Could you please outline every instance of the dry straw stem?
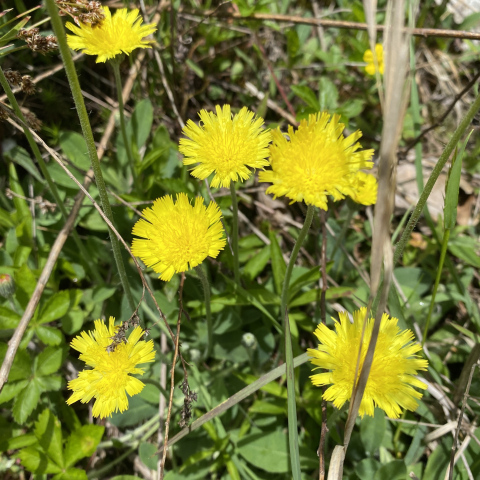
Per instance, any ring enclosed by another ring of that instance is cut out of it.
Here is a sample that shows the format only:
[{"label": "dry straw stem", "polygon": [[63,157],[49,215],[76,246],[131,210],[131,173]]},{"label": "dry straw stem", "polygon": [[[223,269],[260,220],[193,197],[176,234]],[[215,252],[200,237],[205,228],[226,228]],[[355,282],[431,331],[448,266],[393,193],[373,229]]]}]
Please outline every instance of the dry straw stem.
[{"label": "dry straw stem", "polygon": [[[231,18],[245,20],[274,21],[309,25],[316,26],[321,26],[327,28],[334,28],[360,30],[368,30],[369,26],[365,23],[361,23],[346,21],[310,18],[291,15],[257,13],[247,16],[243,16],[239,13],[233,12],[226,12],[196,11],[191,13],[201,16],[210,16],[224,18]],[[480,33],[453,30],[421,28],[409,28],[403,27],[403,31],[410,35],[424,37],[432,37],[455,38],[474,40],[480,40]],[[388,28],[383,25],[376,25],[377,31],[384,31]]]},{"label": "dry straw stem", "polygon": [[[28,325],[37,307],[46,284],[48,281],[58,258],[73,226],[84,200],[85,194],[81,189],[76,196],[73,206],[65,223],[58,235],[51,249],[45,265],[40,276],[34,291],[20,322],[9,342],[7,351],[4,360],[0,369],[0,392],[7,381],[18,347]],[[142,49],[135,63],[130,70],[129,76],[123,90],[124,99],[128,98],[133,87],[134,82],[146,52]],[[114,120],[115,111],[111,113],[109,120],[98,149],[98,159],[102,158],[106,149],[107,144],[114,130],[115,125]],[[83,189],[87,190],[93,181],[93,170],[90,168],[85,177],[83,183]],[[41,138],[34,134],[34,139]]]},{"label": "dry straw stem", "polygon": [[[405,81],[407,71],[408,51],[408,39],[404,29],[405,15],[404,0],[394,1],[390,0],[387,6],[387,12],[385,36],[385,64],[384,87],[385,96],[383,116],[384,120],[379,157],[379,182],[378,199],[375,209],[371,262],[371,274],[370,297],[362,332],[362,339],[372,302],[379,288],[382,270],[382,261],[384,265],[384,279],[379,307],[377,309],[371,338],[362,368],[358,380],[356,375],[350,403],[350,407],[345,429],[344,446],[346,451],[349,443],[370,371],[381,321],[387,299],[393,271],[393,255],[389,233],[391,216],[393,211],[396,180],[396,153],[406,104]],[[357,362],[357,372],[360,364],[361,341]],[[383,251],[383,255],[375,254]]]}]

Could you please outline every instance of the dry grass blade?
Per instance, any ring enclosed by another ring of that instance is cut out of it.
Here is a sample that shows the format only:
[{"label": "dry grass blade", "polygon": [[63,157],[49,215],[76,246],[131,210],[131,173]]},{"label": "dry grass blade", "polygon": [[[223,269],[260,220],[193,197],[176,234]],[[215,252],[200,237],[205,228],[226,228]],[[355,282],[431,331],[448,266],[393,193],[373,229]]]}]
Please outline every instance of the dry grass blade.
[{"label": "dry grass blade", "polygon": [[331,457],[328,475],[327,480],[342,480],[343,474],[343,466],[345,455],[345,450],[343,446],[336,445]]},{"label": "dry grass blade", "polygon": [[[385,97],[383,115],[384,119],[379,157],[379,181],[378,198],[375,210],[372,252],[382,251],[383,255],[371,254],[371,289],[369,303],[370,307],[380,285],[382,270],[382,262],[384,266],[384,281],[379,306],[377,310],[371,338],[359,378],[354,385],[345,431],[344,444],[346,449],[349,443],[370,371],[381,321],[387,299],[393,271],[393,256],[390,238],[390,220],[393,210],[396,179],[396,154],[406,103],[405,84],[408,56],[408,39],[404,33],[405,15],[405,5],[404,1],[389,1],[387,11],[387,22],[385,32],[385,64],[384,87]],[[357,372],[359,368],[360,351],[357,362]],[[365,322],[369,315],[368,308]]]}]

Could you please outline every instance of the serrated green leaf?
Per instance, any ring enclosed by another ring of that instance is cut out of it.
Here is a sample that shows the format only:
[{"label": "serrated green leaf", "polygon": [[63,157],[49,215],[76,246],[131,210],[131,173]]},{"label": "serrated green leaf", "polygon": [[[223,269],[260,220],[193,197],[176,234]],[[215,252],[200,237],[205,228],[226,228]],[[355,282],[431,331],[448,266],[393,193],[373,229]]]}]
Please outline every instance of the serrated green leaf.
[{"label": "serrated green leaf", "polygon": [[34,409],[36,407],[40,397],[40,388],[38,384],[35,379],[29,383],[26,388],[21,391],[15,399],[12,411],[13,417],[16,422],[21,425],[24,424],[30,414]]},{"label": "serrated green leaf", "polygon": [[35,425],[34,433],[41,447],[51,460],[61,467],[64,468],[63,447],[61,425],[58,419],[49,409],[45,409],[39,416]]},{"label": "serrated green leaf", "polygon": [[36,365],[36,369],[35,373],[39,376],[43,376],[51,374],[55,372],[59,369],[62,364],[65,354],[65,350],[61,348],[48,347],[38,355]]},{"label": "serrated green leaf", "polygon": [[320,104],[316,96],[312,90],[307,86],[291,85],[291,90],[309,106],[316,111],[320,111]]},{"label": "serrated green leaf", "polygon": [[12,438],[8,439],[8,445],[7,450],[14,450],[34,445],[38,443],[38,441],[34,434],[29,433]]},{"label": "serrated green leaf", "polygon": [[88,480],[88,477],[85,471],[81,469],[75,468],[70,468],[63,472],[58,474],[53,477],[52,480]]},{"label": "serrated green leaf", "polygon": [[61,472],[61,468],[48,458],[45,454],[38,450],[34,447],[30,446],[23,449],[18,453],[18,457],[19,457],[23,466],[28,470],[33,473],[40,474],[53,474]]},{"label": "serrated green leaf", "polygon": [[29,381],[27,380],[21,380],[17,382],[12,382],[10,381],[5,384],[0,394],[0,404],[7,402],[14,398],[28,385]]},{"label": "serrated green leaf", "polygon": [[66,314],[74,300],[75,293],[68,290],[63,290],[56,293],[45,303],[40,311],[39,318],[36,323],[39,324],[48,323],[60,318]]},{"label": "serrated green leaf", "polygon": [[0,208],[0,225],[7,228],[13,227],[15,225],[12,218],[11,217],[10,213],[5,210],[2,208]]},{"label": "serrated green leaf", "polygon": [[73,432],[67,440],[64,455],[65,463],[66,467],[70,467],[83,458],[93,454],[104,433],[104,427],[95,425],[85,425]]},{"label": "serrated green leaf", "polygon": [[37,326],[35,328],[35,332],[40,340],[46,344],[55,346],[61,344],[64,339],[63,335],[59,329],[53,327]]},{"label": "serrated green leaf", "polygon": [[32,295],[36,285],[36,278],[26,264],[24,264],[16,271],[15,275],[16,291],[15,295],[21,306],[25,309]]},{"label": "serrated green leaf", "polygon": [[42,391],[56,391],[60,389],[62,385],[62,377],[59,375],[47,375],[49,376],[37,377],[36,376],[35,380]]},{"label": "serrated green leaf", "polygon": [[21,320],[21,316],[7,307],[0,306],[0,329],[15,329],[20,321]]}]

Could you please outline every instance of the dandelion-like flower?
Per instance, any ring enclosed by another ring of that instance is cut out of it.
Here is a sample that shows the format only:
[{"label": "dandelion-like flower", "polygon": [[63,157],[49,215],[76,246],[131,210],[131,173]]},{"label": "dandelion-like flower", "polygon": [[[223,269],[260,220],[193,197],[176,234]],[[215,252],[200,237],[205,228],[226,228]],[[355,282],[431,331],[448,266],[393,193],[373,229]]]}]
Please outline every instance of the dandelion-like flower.
[{"label": "dandelion-like flower", "polygon": [[223,237],[224,230],[221,221],[221,212],[217,204],[212,201],[206,208],[202,197],[197,197],[193,206],[185,193],[179,193],[175,204],[171,195],[156,199],[152,207],[144,209],[142,213],[145,219],[140,219],[133,227],[132,233],[140,238],[134,238],[132,245],[132,253],[141,259],[148,267],[152,267],[155,272],[159,273],[162,280],[169,281],[175,273],[183,272],[202,263],[207,256],[215,258],[224,247],[227,241]]},{"label": "dandelion-like flower", "polygon": [[[367,49],[364,54],[363,59],[367,64],[365,68],[366,72],[370,75],[375,75],[376,71],[373,53],[371,49]],[[375,48],[375,52],[377,60],[379,73],[383,75],[384,73],[384,67],[383,48],[382,44],[376,44]]]},{"label": "dandelion-like flower", "polygon": [[365,205],[374,205],[377,200],[378,187],[378,183],[374,175],[360,171],[353,176],[352,183],[352,192],[350,195],[353,200],[357,203]]},{"label": "dandelion-like flower", "polygon": [[211,183],[211,187],[229,187],[231,182],[244,181],[251,176],[251,168],[263,168],[268,165],[268,146],[271,140],[271,132],[262,128],[264,122],[261,117],[256,117],[254,113],[243,107],[240,112],[232,117],[230,105],[221,106],[216,105],[216,113],[201,110],[199,116],[202,124],[198,125],[189,119],[182,132],[189,138],[180,140],[179,150],[185,157],[183,161],[185,165],[199,164],[190,172],[193,176],[202,180],[215,173]]},{"label": "dandelion-like flower", "polygon": [[125,9],[118,9],[113,17],[108,7],[102,7],[105,18],[101,24],[93,27],[89,24],[80,22],[80,26],[76,26],[69,22],[66,23],[66,27],[77,35],[67,35],[67,42],[70,48],[74,50],[83,50],[84,53],[90,55],[98,55],[96,62],[104,62],[122,53],[129,54],[134,50],[138,48],[151,48],[149,45],[151,41],[143,40],[143,38],[153,33],[156,29],[156,24],[142,25],[143,19],[139,14],[139,10],[135,9],[129,12]]},{"label": "dandelion-like flower", "polygon": [[361,136],[361,131],[356,131],[346,138],[343,137],[344,124],[339,123],[340,115],[331,116],[326,112],[321,112],[301,121],[300,125],[296,131],[290,126],[288,130],[289,139],[278,129],[272,132],[273,142],[270,148],[270,160],[271,170],[260,172],[259,177],[260,182],[269,182],[273,184],[265,192],[274,194],[274,198],[281,196],[286,196],[294,202],[304,201],[308,205],[314,205],[327,211],[327,195],[333,196],[334,200],[339,200],[353,193],[351,182],[351,176],[363,168],[371,168],[373,164],[370,160],[373,154],[373,150],[356,151],[362,146],[357,141]]},{"label": "dandelion-like flower", "polygon": [[[368,415],[373,417],[375,405],[384,410],[389,417],[397,419],[402,412],[401,408],[415,411],[422,394],[413,388],[427,389],[426,385],[415,377],[418,370],[427,370],[428,362],[416,355],[422,348],[417,343],[413,343],[414,336],[411,330],[400,331],[396,319],[384,314],[382,318],[372,365],[359,411],[360,416]],[[335,333],[323,324],[318,325],[315,334],[320,342],[318,349],[308,349],[310,360],[314,365],[331,371],[310,376],[315,386],[331,385],[324,393],[323,398],[334,403],[335,407],[341,408],[351,397],[363,324],[366,313],[366,307],[353,313],[354,322],[350,323],[347,312],[339,313],[340,321],[335,321]],[[374,320],[369,318],[364,334],[360,364],[361,370],[372,334]]]},{"label": "dandelion-like flower", "polygon": [[110,316],[108,329],[103,320],[95,320],[95,330],[87,332],[83,331],[71,343],[71,347],[80,352],[79,358],[92,368],[79,372],[78,378],[68,382],[68,388],[74,392],[66,403],[70,405],[79,400],[85,404],[95,397],[95,402],[93,406],[93,416],[103,418],[110,416],[114,412],[128,410],[128,400],[127,395],[132,396],[141,392],[145,385],[131,374],[143,375],[144,370],[136,366],[140,364],[152,362],[155,356],[153,340],[147,342],[140,340],[144,334],[142,328],[137,326],[130,334],[126,341],[117,345],[111,350],[112,338],[121,326],[114,326],[115,319]]}]

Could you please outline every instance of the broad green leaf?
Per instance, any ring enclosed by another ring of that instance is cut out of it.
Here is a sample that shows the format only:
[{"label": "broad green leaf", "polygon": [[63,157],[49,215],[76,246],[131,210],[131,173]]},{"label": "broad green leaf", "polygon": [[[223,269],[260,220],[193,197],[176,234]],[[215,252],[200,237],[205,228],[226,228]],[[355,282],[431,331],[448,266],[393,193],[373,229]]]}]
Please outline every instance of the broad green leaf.
[{"label": "broad green leaf", "polygon": [[[305,305],[317,301],[320,297],[321,293],[321,289],[312,289],[308,291],[303,293],[289,302],[289,308]],[[326,299],[332,299],[339,298],[347,296],[351,296],[354,292],[356,288],[348,287],[329,287],[326,292]]]},{"label": "broad green leaf", "polygon": [[64,455],[65,463],[66,467],[70,467],[83,458],[93,455],[104,433],[104,427],[95,425],[84,425],[73,432],[67,440]]},{"label": "broad green leaf", "polygon": [[81,469],[75,468],[68,468],[66,471],[58,474],[53,477],[52,480],[88,480],[88,477],[85,471]]},{"label": "broad green leaf", "polygon": [[[283,386],[275,382],[270,382],[261,388],[261,390],[266,392],[274,396],[282,398],[287,400],[287,389]],[[256,376],[251,374],[245,373],[235,372],[235,376],[244,382],[249,385],[260,379]]]},{"label": "broad green leaf", "polygon": [[9,377],[10,381],[5,384],[0,394],[0,404],[7,402],[14,398],[28,385],[29,381],[27,380],[21,380],[16,382],[12,382]]},{"label": "broad green leaf", "polygon": [[271,255],[271,250],[269,245],[267,245],[257,254],[252,257],[245,265],[243,269],[243,274],[251,280],[254,280],[263,270],[270,259]]},{"label": "broad green leaf", "polygon": [[477,252],[480,247],[478,243],[474,238],[467,236],[458,236],[455,238],[450,240],[448,246],[449,251],[454,255],[465,262],[477,268],[480,268],[480,257]]},{"label": "broad green leaf", "polygon": [[186,59],[186,64],[199,78],[203,79],[205,75],[204,71],[202,70],[200,66],[191,60],[190,59]]},{"label": "broad green leaf", "polygon": [[282,254],[275,232],[271,231],[270,230],[269,235],[271,243],[270,248],[272,260],[272,267],[275,289],[278,295],[281,295],[286,271],[286,265],[284,260]]},{"label": "broad green leaf", "polygon": [[37,358],[36,365],[36,375],[41,376],[49,375],[57,371],[61,367],[63,360],[65,352],[62,348],[48,347],[40,353]]},{"label": "broad green leaf", "polygon": [[15,252],[14,259],[14,266],[17,267],[21,267],[23,264],[27,262],[29,256],[32,250],[30,246],[27,246],[19,245]]},{"label": "broad green leaf", "polygon": [[8,445],[7,450],[14,450],[19,449],[33,445],[38,443],[38,441],[34,434],[29,433],[8,439]]},{"label": "broad green leaf", "polygon": [[117,475],[119,476],[112,477],[111,480],[142,480],[141,478],[133,475]]},{"label": "broad green leaf", "polygon": [[48,345],[59,345],[64,339],[63,335],[59,329],[53,327],[37,326],[35,328],[35,332],[39,339],[43,342]]},{"label": "broad green leaf", "polygon": [[322,76],[319,80],[319,111],[333,111],[337,108],[338,96],[338,92],[337,88],[333,82],[327,77]]},{"label": "broad green leaf", "polygon": [[90,167],[90,161],[88,155],[88,151],[85,140],[82,135],[76,132],[68,131],[60,132],[59,139],[60,147],[67,158],[76,166],[87,171]]},{"label": "broad green leaf", "polygon": [[93,289],[92,296],[92,301],[95,303],[100,303],[106,300],[112,296],[116,291],[117,289],[113,287],[98,286]]},{"label": "broad green leaf", "polygon": [[355,472],[360,479],[361,480],[372,480],[374,477],[376,472],[381,466],[380,462],[379,462],[373,458],[365,458],[357,464],[355,468]]},{"label": "broad green leaf", "polygon": [[21,319],[21,316],[9,308],[0,305],[0,329],[15,329],[18,325]]},{"label": "broad green leaf", "polygon": [[157,446],[153,444],[145,442],[141,442],[139,449],[139,456],[142,461],[149,469],[157,471],[158,454],[156,455],[157,450]]},{"label": "broad green leaf", "polygon": [[[24,198],[26,196],[24,190],[20,184],[16,170],[14,164],[10,163],[9,167],[10,181],[10,187],[13,192],[18,195],[13,197],[13,201],[15,208],[17,212],[17,223],[25,219],[29,220],[31,225],[31,215],[28,203]],[[30,225],[29,235],[31,240],[32,236],[31,227]]]},{"label": "broad green leaf", "polygon": [[27,387],[23,389],[15,399],[12,411],[13,417],[16,422],[21,425],[24,424],[30,414],[34,409],[37,405],[40,397],[40,388],[38,384],[35,379],[29,383]]},{"label": "broad green leaf", "polygon": [[28,172],[37,180],[41,183],[45,183],[45,181],[41,175],[37,168],[33,162],[29,154],[23,147],[16,146],[4,153],[5,157],[13,161],[22,167]]},{"label": "broad green leaf", "polygon": [[407,477],[407,470],[405,464],[402,460],[394,460],[380,467],[375,474],[374,480],[386,480],[384,479],[393,480],[405,480]]},{"label": "broad green leaf", "polygon": [[386,422],[383,410],[375,407],[374,413],[374,417],[372,417],[365,415],[361,421],[360,430],[360,436],[366,452],[373,455],[380,446],[382,444],[386,429]]},{"label": "broad green leaf", "polygon": [[55,391],[59,390],[62,386],[62,376],[58,375],[47,375],[49,376],[36,377],[35,380],[42,391]]},{"label": "broad green leaf", "polygon": [[5,210],[2,208],[0,208],[0,225],[7,228],[13,227],[15,225],[12,218],[11,217],[10,213]]},{"label": "broad green leaf", "polygon": [[285,415],[287,412],[284,401],[281,402],[277,401],[276,402],[263,400],[255,400],[251,407],[248,410],[250,414],[255,413],[275,415]]},{"label": "broad green leaf", "polygon": [[35,447],[30,446],[21,450],[18,454],[22,464],[26,469],[33,473],[40,474],[53,474],[61,472],[61,468],[48,458],[49,457],[35,448]]},{"label": "broad green leaf", "polygon": [[36,278],[26,264],[24,264],[17,270],[15,274],[16,292],[15,294],[16,298],[24,309],[25,309],[32,295],[36,285]]},{"label": "broad green leaf", "polygon": [[58,419],[49,409],[45,409],[39,416],[35,425],[35,434],[43,450],[48,456],[52,460],[59,466],[63,468],[64,466],[61,425]]},{"label": "broad green leaf", "polygon": [[49,323],[64,316],[67,312],[70,306],[73,302],[75,293],[69,290],[61,290],[63,291],[56,292],[45,304],[41,310],[39,315],[39,319],[37,320],[37,324]]},{"label": "broad green leaf", "polygon": [[63,331],[69,335],[71,335],[77,332],[82,328],[84,321],[85,316],[84,312],[80,309],[73,309],[68,311],[66,315],[61,318],[61,322]]},{"label": "broad green leaf", "polygon": [[316,96],[312,90],[307,86],[291,85],[291,90],[301,99],[309,106],[316,111],[320,111],[320,104]]}]

